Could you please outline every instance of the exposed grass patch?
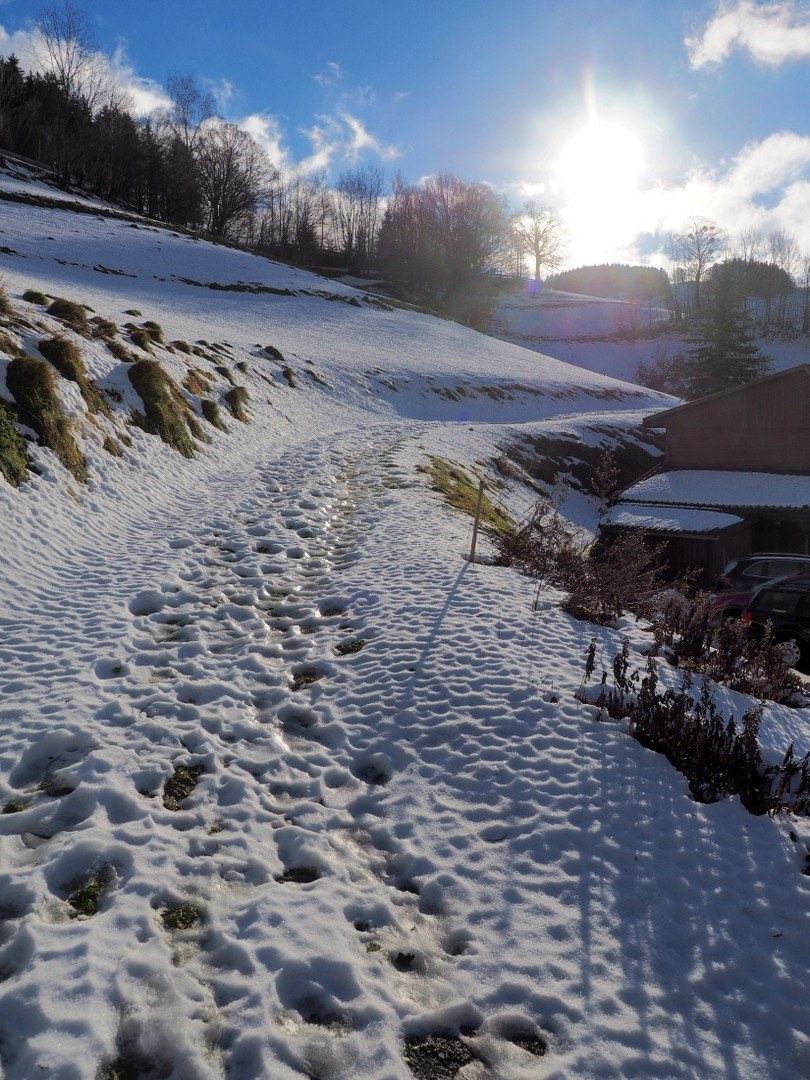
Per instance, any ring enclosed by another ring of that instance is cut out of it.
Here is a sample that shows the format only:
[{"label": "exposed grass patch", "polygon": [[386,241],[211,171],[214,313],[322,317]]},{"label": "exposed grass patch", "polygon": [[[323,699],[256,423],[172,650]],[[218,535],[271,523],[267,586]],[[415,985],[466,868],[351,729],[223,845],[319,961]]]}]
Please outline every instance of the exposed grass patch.
[{"label": "exposed grass patch", "polygon": [[54,451],[61,462],[77,480],[84,483],[87,479],[86,464],[73,438],[71,421],[63,412],[56,390],[56,380],[54,368],[44,361],[25,356],[12,359],[6,372],[6,383],[15,400],[20,421],[33,428],[42,444]]},{"label": "exposed grass patch", "polygon": [[200,919],[201,915],[199,908],[192,904],[186,904],[180,906],[169,908],[165,910],[161,913],[161,918],[164,925],[168,928],[174,930],[185,930],[190,928],[196,924]]},{"label": "exposed grass patch", "polygon": [[12,814],[22,812],[28,808],[28,804],[23,801],[15,799],[9,799],[3,804],[2,811],[3,814]]},{"label": "exposed grass patch", "polygon": [[164,339],[162,327],[157,323],[151,320],[147,320],[143,325],[143,329],[147,332],[151,340],[158,344],[163,344]]},{"label": "exposed grass patch", "polygon": [[156,360],[139,360],[129,369],[129,378],[143,402],[146,416],[145,430],[158,435],[165,442],[187,458],[193,457],[194,449],[187,423],[189,412],[188,405],[174,382]]},{"label": "exposed grass patch", "polygon": [[0,329],[0,352],[3,352],[12,357],[25,355],[24,351],[19,344],[11,335]]},{"label": "exposed grass patch", "polygon": [[202,398],[200,404],[203,417],[213,426],[223,431],[228,430],[222,420],[219,408],[216,402],[206,398]]},{"label": "exposed grass patch", "polygon": [[[281,351],[277,348],[271,345],[263,346],[263,351],[269,356],[281,363],[285,363],[285,359]],[[262,348],[260,345],[256,347]]]},{"label": "exposed grass patch", "polygon": [[207,377],[198,369],[193,367],[189,369],[187,374],[183,381],[183,386],[191,393],[201,397],[210,391],[213,385],[212,381]]},{"label": "exposed grass patch", "polygon": [[132,308],[133,309],[126,309],[124,313],[133,317],[139,317],[143,314],[140,310]]},{"label": "exposed grass patch", "polygon": [[357,639],[340,643],[335,647],[335,651],[340,655],[350,655],[355,654],[362,650],[366,644],[365,639]]},{"label": "exposed grass patch", "polygon": [[441,1033],[435,1033],[424,1036],[410,1035],[405,1039],[403,1056],[412,1074],[419,1080],[453,1080],[462,1067],[481,1060],[480,1056],[465,1044],[458,1036]]},{"label": "exposed grass patch", "polygon": [[151,354],[153,339],[147,330],[140,327],[134,327],[129,330],[130,340],[138,347],[144,351]]},{"label": "exposed grass patch", "polygon": [[100,894],[106,882],[100,879],[93,879],[80,889],[70,895],[68,901],[75,913],[72,917],[84,916],[89,917],[93,916],[98,910]]},{"label": "exposed grass patch", "polygon": [[[430,477],[432,489],[442,494],[450,505],[472,516],[475,514],[478,495],[478,484],[460,467],[445,459],[434,455],[429,455],[429,466],[420,466],[420,471],[426,472]],[[497,534],[513,528],[513,522],[510,516],[493,504],[485,492],[481,505],[481,525]]]},{"label": "exposed grass patch", "polygon": [[313,671],[303,671],[298,673],[294,674],[292,681],[292,690],[296,692],[318,681],[323,677],[319,672]]},{"label": "exposed grass patch", "polygon": [[199,776],[203,773],[204,767],[201,763],[193,766],[178,765],[164,784],[163,804],[166,809],[177,811],[181,809],[180,802],[189,796],[197,785]]},{"label": "exposed grass patch", "polygon": [[281,883],[294,883],[305,884],[319,879],[320,873],[316,867],[294,867],[287,869],[280,875],[275,880]]},{"label": "exposed grass patch", "polygon": [[62,298],[57,298],[46,309],[47,313],[65,323],[80,334],[87,335],[89,330],[86,306],[79,303]]},{"label": "exposed grass patch", "polygon": [[37,290],[30,289],[23,293],[22,298],[26,302],[38,305],[44,306],[49,303],[49,297],[43,293]]},{"label": "exposed grass patch", "polygon": [[4,285],[0,284],[0,316],[4,319],[11,319],[13,316],[13,309],[5,287]]},{"label": "exposed grass patch", "polygon": [[101,413],[109,417],[111,412],[99,389],[88,377],[82,357],[74,343],[62,337],[39,340],[38,347],[40,352],[57,370],[65,378],[76,383],[91,413]]},{"label": "exposed grass patch", "polygon": [[127,349],[125,345],[118,341],[114,340],[107,340],[105,343],[109,351],[119,360],[124,363],[136,363],[137,357]]},{"label": "exposed grass patch", "polygon": [[297,384],[295,378],[295,372],[291,367],[285,366],[282,370],[282,374],[290,386],[292,388],[296,388]]},{"label": "exposed grass patch", "polygon": [[214,367],[216,371],[233,386],[237,385],[231,371],[224,365],[219,364]]},{"label": "exposed grass patch", "polygon": [[115,323],[100,316],[95,316],[90,320],[91,326],[91,333],[94,338],[99,338],[105,341],[114,338],[118,335],[118,328]]},{"label": "exposed grass patch", "polygon": [[174,348],[182,353],[190,355],[192,351],[189,343],[183,340],[176,340],[171,343]]},{"label": "exposed grass patch", "polygon": [[242,422],[248,422],[249,418],[245,409],[249,399],[249,394],[246,388],[241,386],[234,386],[226,393],[223,396],[234,418]]},{"label": "exposed grass patch", "polygon": [[15,487],[20,485],[28,479],[28,461],[24,439],[14,420],[11,408],[5,402],[0,402],[0,471],[8,483]]},{"label": "exposed grass patch", "polygon": [[109,436],[105,436],[103,442],[103,449],[112,456],[121,458],[123,456],[123,452],[119,444]]}]

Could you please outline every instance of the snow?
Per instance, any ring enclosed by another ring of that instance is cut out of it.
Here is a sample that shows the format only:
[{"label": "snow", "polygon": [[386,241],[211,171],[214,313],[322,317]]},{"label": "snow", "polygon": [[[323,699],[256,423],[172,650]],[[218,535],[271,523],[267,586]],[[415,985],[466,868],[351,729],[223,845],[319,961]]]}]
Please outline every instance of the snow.
[{"label": "snow", "polygon": [[[506,567],[469,564],[470,519],[447,508],[419,468],[433,452],[471,468],[525,426],[584,430],[595,416],[647,415],[670,400],[427,316],[375,307],[350,288],[162,230],[94,216],[1,203],[2,276],[13,303],[33,323],[26,349],[57,324],[19,298],[28,287],[82,301],[121,326],[133,308],[162,325],[167,339],[228,343],[222,359],[250,392],[248,424],[229,419],[189,461],[121,419],[136,401],[122,365],[97,341],[80,341],[86,364],[101,386],[125,395],[111,421],[88,422],[67,383],[60,390],[77,417],[90,483],[77,485],[47,449],[31,448],[40,473],[17,490],[0,481],[3,542],[0,554],[0,804],[17,799],[26,808],[0,816],[0,1074],[4,1080],[93,1080],[112,1063],[142,1077],[406,1080],[403,1040],[411,1034],[458,1033],[481,1058],[458,1071],[459,1080],[584,1077],[789,1078],[805,1075],[810,1046],[808,880],[801,872],[810,837],[803,821],[750,817],[735,799],[699,806],[669,764],[576,697],[591,637],[606,668],[626,634],[639,667],[651,635],[631,618],[611,630],[566,616],[550,590],[533,610],[534,585]],[[807,748],[807,711],[767,705],[762,730],[768,755]],[[174,810],[163,805],[164,785],[179,766],[202,766],[196,785]],[[92,879],[102,883],[97,914],[77,917],[67,900]],[[160,361],[180,382],[187,359],[214,377],[210,361],[157,348]],[[161,913],[188,903],[199,909],[200,920],[184,930],[167,927]],[[214,291],[181,279],[262,286],[295,293]],[[119,459],[102,450],[102,431],[133,440]],[[297,389],[258,345],[277,346],[295,373]],[[519,1035],[543,1038],[548,1052],[539,1058],[517,1044]],[[749,701],[718,691],[725,706],[741,714]]]},{"label": "snow", "polygon": [[[599,298],[542,288],[535,296],[529,293],[504,297],[497,303],[490,328],[495,336],[543,353],[550,352],[557,358],[594,372],[634,382],[639,365],[654,366],[660,356],[671,359],[689,350],[695,345],[668,325],[669,311],[655,302],[641,303]],[[761,338],[756,341],[761,351],[771,362],[773,372],[783,371],[808,361],[807,337],[798,336],[792,339]]]},{"label": "snow", "polygon": [[691,532],[704,533],[713,532],[740,523],[742,519],[733,515],[708,511],[678,508],[666,508],[657,509],[637,504],[627,503],[623,499],[616,506],[611,516],[612,523],[619,526],[640,528],[662,532]]},{"label": "snow", "polygon": [[622,496],[629,502],[651,502],[674,506],[733,507],[763,507],[787,509],[807,509],[810,504],[810,493],[807,476],[757,472],[674,470],[653,475],[628,488]]}]

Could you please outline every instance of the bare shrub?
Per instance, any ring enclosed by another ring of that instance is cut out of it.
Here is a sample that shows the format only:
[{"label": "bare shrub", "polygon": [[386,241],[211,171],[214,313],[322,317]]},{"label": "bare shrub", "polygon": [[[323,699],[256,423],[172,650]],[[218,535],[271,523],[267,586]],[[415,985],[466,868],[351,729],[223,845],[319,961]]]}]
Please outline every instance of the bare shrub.
[{"label": "bare shrub", "polygon": [[514,566],[527,576],[535,580],[539,590],[551,585],[566,587],[571,584],[579,572],[585,556],[583,540],[550,500],[539,500],[527,522],[513,529],[504,529],[493,534],[492,541],[500,561],[505,565]]},{"label": "bare shrub", "polygon": [[606,625],[613,623],[625,610],[646,617],[652,614],[664,586],[660,548],[649,548],[640,534],[630,531],[619,534],[607,548],[582,559],[579,570],[567,584],[568,592],[562,603],[562,608],[575,617]]},{"label": "bare shrub", "polygon": [[[762,705],[746,710],[739,728],[733,716],[726,722],[719,712],[713,697],[709,679],[704,676],[698,696],[692,692],[690,675],[686,674],[680,689],[659,690],[656,660],[650,656],[643,677],[637,672],[629,673],[628,646],[626,640],[613,663],[614,685],[608,690],[606,672],[596,703],[607,710],[612,717],[628,719],[630,734],[644,746],[664,755],[686,778],[695,801],[709,803],[731,794],[738,795],[745,808],[757,815],[776,808],[777,801],[773,793],[771,776],[763,761],[758,742]],[[590,655],[586,675],[593,666]]]},{"label": "bare shrub", "polygon": [[652,619],[656,651],[663,654],[674,664],[707,677],[736,691],[794,706],[805,700],[804,683],[789,664],[784,649],[774,641],[769,624],[760,638],[751,637],[741,619],[723,618],[711,610],[712,595],[701,591],[691,601],[682,596],[669,596]]}]

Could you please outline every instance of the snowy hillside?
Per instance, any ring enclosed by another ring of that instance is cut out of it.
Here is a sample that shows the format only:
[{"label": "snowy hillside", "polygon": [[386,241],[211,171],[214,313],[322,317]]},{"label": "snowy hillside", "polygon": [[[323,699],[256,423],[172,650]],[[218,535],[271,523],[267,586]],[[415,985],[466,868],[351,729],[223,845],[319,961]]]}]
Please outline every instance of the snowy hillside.
[{"label": "snowy hillside", "polygon": [[[559,359],[593,372],[633,382],[640,363],[653,367],[658,354],[673,357],[693,347],[687,340],[667,327],[668,311],[654,305],[591,297],[548,289],[503,298],[496,307],[491,323],[491,332],[498,337],[542,353],[548,352]],[[772,362],[772,371],[781,371],[808,361],[810,346],[806,337],[788,339],[768,337],[756,341],[762,351]]]},{"label": "snowy hillside", "polygon": [[[794,1078],[804,1074],[810,1050],[808,882],[802,871],[810,834],[802,821],[751,817],[735,799],[699,806],[669,764],[575,697],[593,636],[606,667],[626,633],[640,667],[650,634],[632,620],[612,631],[571,619],[548,593],[533,612],[533,585],[508,568],[469,564],[470,520],[443,503],[423,470],[430,454],[479,472],[513,434],[629,426],[670,399],[446,322],[395,308],[341,285],[139,221],[30,203],[52,190],[2,178],[0,188],[30,201],[0,201],[0,273],[13,310],[0,340],[0,398],[13,355],[57,334],[75,342],[108,407],[90,415],[76,383],[58,377],[59,398],[73,422],[88,481],[75,480],[50,450],[28,442],[32,475],[16,489],[0,478],[0,806],[0,1076],[5,1080],[265,1078],[518,1080],[543,1077]],[[193,417],[189,458],[131,421],[144,406],[127,372],[149,354],[171,376]],[[767,754],[808,747],[807,711],[768,705],[762,730]],[[81,303],[116,329],[105,338],[65,328],[30,291]],[[228,407],[237,386],[246,421]],[[722,700],[739,714],[748,702],[729,694]],[[158,323],[163,343],[136,331]],[[205,418],[216,404],[225,431]]]}]

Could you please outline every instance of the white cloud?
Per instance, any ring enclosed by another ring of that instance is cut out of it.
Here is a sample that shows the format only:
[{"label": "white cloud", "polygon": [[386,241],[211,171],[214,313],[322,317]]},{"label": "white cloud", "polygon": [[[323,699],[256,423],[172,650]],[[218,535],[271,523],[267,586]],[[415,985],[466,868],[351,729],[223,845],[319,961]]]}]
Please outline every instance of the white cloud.
[{"label": "white cloud", "polygon": [[131,103],[131,111],[137,117],[145,117],[170,107],[171,100],[162,87],[152,80],[136,75],[126,56],[123,44],[119,46],[109,63],[116,82]]},{"label": "white cloud", "polygon": [[621,261],[665,265],[665,237],[681,231],[691,217],[705,217],[715,222],[728,236],[732,246],[743,230],[755,227],[764,234],[781,229],[797,239],[801,251],[810,254],[810,137],[786,131],[746,144],[730,162],[715,166],[702,165],[688,172],[679,183],[645,187],[628,201],[622,215],[583,218],[577,205],[559,204],[560,214],[567,220],[571,235],[569,265]]},{"label": "white cloud", "polygon": [[239,122],[239,126],[252,136],[260,146],[264,149],[273,165],[280,169],[286,169],[290,167],[289,153],[283,143],[283,135],[277,118],[269,114],[251,114]]},{"label": "white cloud", "polygon": [[364,153],[369,152],[385,161],[392,161],[401,155],[396,146],[386,146],[370,134],[361,120],[349,113],[342,111],[335,116],[322,114],[310,129],[300,129],[312,145],[312,153],[297,165],[303,174],[309,175],[327,169],[334,163],[355,164]]},{"label": "white cloud", "polygon": [[4,27],[0,26],[0,54],[6,58],[15,55],[19,61],[22,69],[26,72],[37,69],[34,58],[34,48],[37,37],[36,33],[22,30],[9,33]]},{"label": "white cloud", "polygon": [[758,4],[751,0],[739,0],[734,4],[722,3],[714,17],[707,24],[700,35],[685,40],[692,67],[697,68],[718,64],[726,60],[734,48],[746,50],[760,63],[776,66],[784,62],[810,57],[810,6],[795,0],[777,0],[771,3]]}]

